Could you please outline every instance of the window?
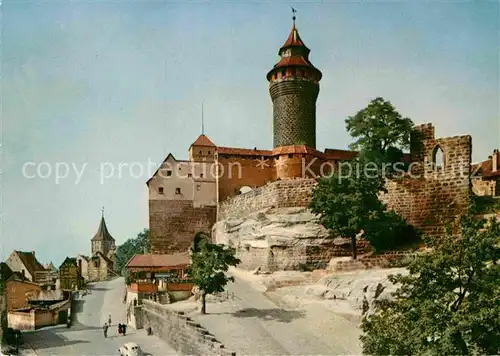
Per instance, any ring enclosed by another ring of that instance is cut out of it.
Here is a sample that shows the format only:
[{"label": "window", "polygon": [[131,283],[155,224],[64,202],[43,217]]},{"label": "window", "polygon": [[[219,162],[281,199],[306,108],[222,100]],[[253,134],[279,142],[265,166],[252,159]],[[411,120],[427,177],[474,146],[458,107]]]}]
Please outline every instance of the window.
[{"label": "window", "polygon": [[188,178],[191,178],[192,176],[192,174],[190,173],[188,173]]},{"label": "window", "polygon": [[199,154],[202,154],[202,151],[200,149]]},{"label": "window", "polygon": [[196,186],[196,190],[199,191],[200,191],[201,187],[201,185],[199,184],[197,185]]},{"label": "window", "polygon": [[175,192],[176,195],[180,195],[181,193],[181,188],[177,188],[176,187]]},{"label": "window", "polygon": [[200,179],[203,179],[204,177],[204,175],[202,174],[200,174]]},{"label": "window", "polygon": [[433,164],[433,168],[436,169],[443,169],[444,167],[444,153],[440,147],[441,146],[436,146],[436,147],[433,152],[432,162]]},{"label": "window", "polygon": [[211,154],[210,150],[209,149],[208,154]]},{"label": "window", "polygon": [[167,171],[167,175],[169,178],[172,174],[172,171],[170,170]]},{"label": "window", "polygon": [[158,193],[160,194],[164,194],[164,188],[163,187],[159,187],[158,189]]},{"label": "window", "polygon": [[293,154],[288,154],[288,158],[293,158]]},{"label": "window", "polygon": [[282,72],[282,77],[285,77],[286,76],[286,72],[284,69]]}]

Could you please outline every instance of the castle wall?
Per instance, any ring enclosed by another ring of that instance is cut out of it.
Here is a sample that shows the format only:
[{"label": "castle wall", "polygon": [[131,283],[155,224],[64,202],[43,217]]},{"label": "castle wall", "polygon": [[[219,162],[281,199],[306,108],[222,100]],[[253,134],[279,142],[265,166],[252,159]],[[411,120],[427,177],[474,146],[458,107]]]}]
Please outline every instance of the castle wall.
[{"label": "castle wall", "polygon": [[239,195],[229,200],[224,201],[219,204],[218,221],[230,217],[241,217],[251,212],[270,207],[307,207],[311,198],[312,187],[316,185],[315,179],[298,179],[296,180],[286,180],[273,182],[244,194]]},{"label": "castle wall", "polygon": [[156,254],[166,254],[176,252],[186,252],[189,248],[194,237],[195,233],[202,231],[209,233],[212,225],[215,223],[216,213],[216,206],[211,206],[195,207],[193,201],[183,200],[149,200],[150,233],[149,240],[150,240],[152,253]]},{"label": "castle wall", "polygon": [[[412,156],[414,160],[409,174],[404,177],[390,181],[387,185],[388,193],[381,196],[382,200],[387,203],[388,207],[406,218],[409,223],[421,229],[428,235],[438,235],[444,232],[445,222],[453,220],[458,215],[468,206],[471,183],[470,178],[471,151],[472,145],[470,135],[434,139],[434,127],[429,124],[417,126],[416,130],[421,132],[420,142],[416,138],[412,143]],[[443,151],[443,167],[436,167],[435,153],[438,147]]]},{"label": "castle wall", "polygon": [[239,195],[239,191],[242,187],[247,186],[253,189],[264,185],[268,182],[272,181],[276,179],[273,160],[271,157],[263,161],[264,156],[219,156],[217,161],[219,169],[219,179],[218,183],[219,197],[219,201],[224,201],[229,197],[233,197]]},{"label": "castle wall", "polygon": [[[412,139],[411,155],[413,160],[411,168],[411,173],[387,183],[388,194],[381,194],[381,199],[392,209],[407,219],[408,223],[422,229],[428,235],[440,235],[444,230],[445,222],[453,219],[462,212],[468,203],[470,189],[471,139],[470,135],[435,139],[433,126],[429,124],[416,126],[416,133]],[[218,221],[233,217],[243,217],[250,212],[271,207],[307,207],[311,198],[311,191],[316,183],[314,179],[297,179],[271,182],[264,186],[220,203]],[[444,161],[443,167],[435,168],[435,154],[438,147],[442,150]],[[317,171],[323,161],[317,159],[313,171]]]}]

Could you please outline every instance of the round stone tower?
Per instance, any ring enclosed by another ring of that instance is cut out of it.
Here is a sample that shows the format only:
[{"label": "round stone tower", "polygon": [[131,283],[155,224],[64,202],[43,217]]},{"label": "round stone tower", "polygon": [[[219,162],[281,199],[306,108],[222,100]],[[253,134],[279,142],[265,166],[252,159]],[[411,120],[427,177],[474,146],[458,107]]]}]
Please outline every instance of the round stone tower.
[{"label": "round stone tower", "polygon": [[294,19],[293,27],[290,34],[284,45],[280,49],[278,53],[281,59],[267,75],[267,80],[271,83],[269,88],[273,106],[274,147],[297,145],[305,145],[312,148],[316,148],[316,102],[319,92],[319,82],[323,75],[308,59],[310,51],[302,41],[296,28]]}]

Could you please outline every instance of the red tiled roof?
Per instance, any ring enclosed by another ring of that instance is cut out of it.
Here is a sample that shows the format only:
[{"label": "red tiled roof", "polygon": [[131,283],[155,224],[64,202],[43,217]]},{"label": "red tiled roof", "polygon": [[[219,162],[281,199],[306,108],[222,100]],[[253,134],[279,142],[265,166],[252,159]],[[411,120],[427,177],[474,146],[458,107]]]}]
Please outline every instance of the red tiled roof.
[{"label": "red tiled roof", "polygon": [[136,255],[130,259],[126,266],[130,268],[151,267],[184,267],[190,265],[190,256],[186,253],[180,253],[178,254],[150,254]]},{"label": "red tiled roof", "polygon": [[475,173],[475,175],[480,176],[485,178],[496,177],[500,176],[500,152],[495,152],[492,154],[496,155],[497,161],[497,167],[496,171],[493,171],[493,158],[491,155],[488,160],[471,165],[471,173]]},{"label": "red tiled roof", "polygon": [[275,70],[277,68],[292,66],[300,66],[313,67],[313,65],[307,60],[303,57],[299,56],[292,56],[288,57],[284,57],[274,66]]},{"label": "red tiled roof", "polygon": [[285,49],[289,47],[294,46],[306,47],[299,34],[297,29],[296,28],[294,24],[292,28],[292,29],[286,41],[282,47],[281,48],[281,49]]},{"label": "red tiled roof", "polygon": [[201,146],[214,147],[215,145],[206,135],[202,134],[193,142],[191,146]]},{"label": "red tiled roof", "polygon": [[221,147],[217,147],[217,153],[220,154],[226,155],[255,156],[270,156],[272,155],[272,151],[268,150],[248,149],[243,148]]}]

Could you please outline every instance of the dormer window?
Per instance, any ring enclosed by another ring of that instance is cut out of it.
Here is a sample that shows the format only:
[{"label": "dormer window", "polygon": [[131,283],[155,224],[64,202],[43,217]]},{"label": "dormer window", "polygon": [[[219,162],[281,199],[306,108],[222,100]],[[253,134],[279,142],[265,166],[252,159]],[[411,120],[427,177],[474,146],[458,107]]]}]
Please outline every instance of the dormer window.
[{"label": "dormer window", "polygon": [[167,173],[167,177],[170,177],[172,175],[172,171],[170,170],[168,170]]},{"label": "dormer window", "polygon": [[181,193],[181,188],[177,188],[176,187],[175,192],[176,195],[180,195]]},{"label": "dormer window", "polygon": [[158,189],[158,193],[163,195],[164,193],[164,188],[163,187],[159,187]]}]

